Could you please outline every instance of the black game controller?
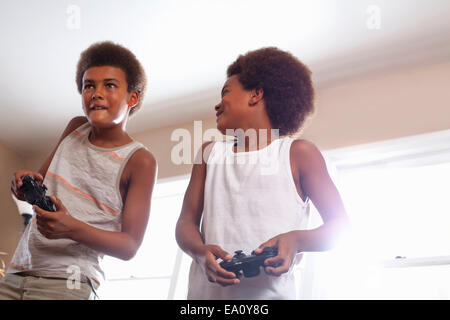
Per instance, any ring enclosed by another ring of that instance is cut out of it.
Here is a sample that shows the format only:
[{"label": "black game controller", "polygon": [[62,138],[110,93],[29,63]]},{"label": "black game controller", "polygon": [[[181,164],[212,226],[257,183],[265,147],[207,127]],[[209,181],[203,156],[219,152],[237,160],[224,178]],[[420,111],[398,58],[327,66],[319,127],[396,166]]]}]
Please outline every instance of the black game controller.
[{"label": "black game controller", "polygon": [[40,186],[33,177],[26,175],[22,180],[23,183],[20,189],[24,194],[26,201],[32,205],[36,205],[42,209],[48,211],[55,212],[54,208],[53,203],[49,197],[44,195],[47,189],[45,185]]},{"label": "black game controller", "polygon": [[231,261],[222,261],[219,265],[226,270],[235,273],[237,277],[241,277],[241,272],[242,270],[245,277],[254,277],[260,274],[260,267],[263,266],[264,268],[264,261],[269,258],[277,256],[278,252],[276,248],[265,247],[261,254],[255,254],[254,250],[249,257],[241,251],[243,250],[236,251]]}]

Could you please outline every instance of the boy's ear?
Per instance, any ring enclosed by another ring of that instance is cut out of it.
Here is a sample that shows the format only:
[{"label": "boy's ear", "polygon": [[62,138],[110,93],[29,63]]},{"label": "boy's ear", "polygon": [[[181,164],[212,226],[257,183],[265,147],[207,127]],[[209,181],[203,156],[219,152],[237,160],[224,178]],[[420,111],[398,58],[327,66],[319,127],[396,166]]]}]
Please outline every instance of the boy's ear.
[{"label": "boy's ear", "polygon": [[261,88],[255,88],[250,91],[250,96],[249,105],[252,106],[256,105],[257,104],[263,99],[264,93],[263,89]]},{"label": "boy's ear", "polygon": [[128,100],[128,104],[129,108],[131,108],[137,105],[139,101],[139,93],[137,91],[132,91]]}]

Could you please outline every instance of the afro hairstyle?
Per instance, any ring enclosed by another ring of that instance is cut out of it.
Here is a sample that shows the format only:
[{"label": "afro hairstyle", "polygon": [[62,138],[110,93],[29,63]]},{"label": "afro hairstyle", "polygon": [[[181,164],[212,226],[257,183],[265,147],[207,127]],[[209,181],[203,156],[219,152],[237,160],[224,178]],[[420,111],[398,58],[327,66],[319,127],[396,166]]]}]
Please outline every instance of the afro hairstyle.
[{"label": "afro hairstyle", "polygon": [[314,90],[311,77],[311,70],[305,65],[289,52],[283,51],[275,47],[268,47],[248,52],[244,55],[240,55],[227,69],[227,78],[237,74],[240,82],[246,91],[258,88],[263,89],[263,98],[265,102],[266,111],[270,120],[272,127],[279,130],[280,136],[291,135],[299,131],[307,116],[314,111]]},{"label": "afro hairstyle", "polygon": [[82,81],[85,71],[91,67],[104,66],[110,66],[117,67],[123,70],[126,76],[126,80],[128,85],[127,91],[130,92],[136,91],[139,95],[139,101],[130,111],[130,116],[141,108],[142,103],[147,87],[147,80],[145,72],[141,64],[133,53],[128,49],[118,44],[116,44],[110,41],[105,41],[103,42],[98,42],[93,44],[81,53],[77,66],[76,75],[76,81],[78,90],[81,95],[82,89]]}]

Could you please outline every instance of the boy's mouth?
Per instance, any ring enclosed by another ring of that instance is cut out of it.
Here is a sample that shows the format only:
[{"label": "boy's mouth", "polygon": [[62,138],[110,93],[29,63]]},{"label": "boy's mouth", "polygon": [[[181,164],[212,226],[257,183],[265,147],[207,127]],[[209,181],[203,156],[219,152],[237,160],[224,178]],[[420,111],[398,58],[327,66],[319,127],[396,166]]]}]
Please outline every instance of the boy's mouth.
[{"label": "boy's mouth", "polygon": [[106,110],[107,108],[106,106],[94,104],[95,105],[91,105],[89,109],[92,110]]},{"label": "boy's mouth", "polygon": [[222,111],[218,111],[216,114],[216,118],[217,118],[224,112]]}]

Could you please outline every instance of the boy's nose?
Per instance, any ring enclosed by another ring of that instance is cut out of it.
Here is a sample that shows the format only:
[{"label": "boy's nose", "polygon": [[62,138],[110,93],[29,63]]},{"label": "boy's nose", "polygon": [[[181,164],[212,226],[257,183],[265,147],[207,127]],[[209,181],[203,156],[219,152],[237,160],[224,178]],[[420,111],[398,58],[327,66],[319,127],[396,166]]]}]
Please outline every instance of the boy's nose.
[{"label": "boy's nose", "polygon": [[103,93],[101,91],[97,90],[96,89],[93,93],[91,99],[92,97],[92,101],[93,100],[103,99]]},{"label": "boy's nose", "polygon": [[218,111],[220,108],[220,103],[215,106],[215,111]]}]

